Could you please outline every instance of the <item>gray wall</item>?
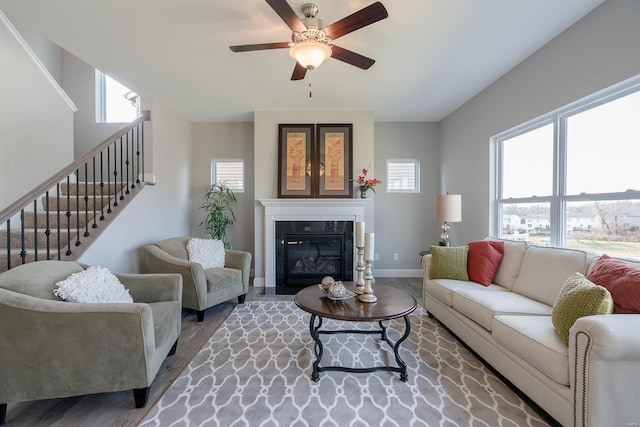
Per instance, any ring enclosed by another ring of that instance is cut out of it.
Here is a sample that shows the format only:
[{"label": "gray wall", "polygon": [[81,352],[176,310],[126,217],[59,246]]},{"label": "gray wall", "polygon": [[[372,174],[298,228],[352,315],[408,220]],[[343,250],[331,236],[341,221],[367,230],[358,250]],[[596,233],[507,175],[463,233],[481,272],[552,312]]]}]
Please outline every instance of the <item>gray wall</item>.
[{"label": "gray wall", "polygon": [[73,107],[59,91],[60,89],[55,80],[51,79],[37,66],[37,59],[32,52],[25,51],[8,26],[0,21],[0,202],[0,211],[34,188],[73,160]]},{"label": "gray wall", "polygon": [[121,123],[96,123],[95,105],[96,101],[95,86],[95,68],[79,59],[63,49],[62,58],[62,86],[65,91],[74,102],[78,110],[75,114],[74,121],[74,155],[77,159],[92,149],[116,131],[125,126]]},{"label": "gray wall", "polygon": [[[375,177],[385,181],[386,163],[387,159],[416,159],[420,161],[420,193],[386,193],[386,181],[377,187],[375,202],[376,251],[381,257],[375,264],[376,274],[381,277],[386,276],[418,276],[421,261],[418,255],[420,251],[427,249],[430,244],[436,244],[439,239],[439,226],[434,221],[434,199],[439,190],[439,125],[435,123],[410,123],[375,123]],[[398,260],[394,261],[393,254],[398,253]]]},{"label": "gray wall", "polygon": [[463,214],[462,223],[452,225],[451,238],[452,244],[461,244],[487,235],[490,231],[490,182],[493,162],[489,139],[498,133],[634,76],[640,74],[640,0],[608,0],[520,64],[441,122],[441,190],[462,194]]},{"label": "gray wall", "polygon": [[191,207],[190,211],[191,235],[198,237],[210,237],[199,225],[206,215],[198,208],[203,202],[203,197],[206,190],[211,184],[211,160],[215,158],[243,158],[245,163],[245,192],[241,193],[235,192],[238,204],[233,208],[238,223],[229,230],[229,237],[235,249],[254,252],[253,218],[254,214],[254,128],[253,123],[237,123],[193,123],[193,155],[191,161]]}]

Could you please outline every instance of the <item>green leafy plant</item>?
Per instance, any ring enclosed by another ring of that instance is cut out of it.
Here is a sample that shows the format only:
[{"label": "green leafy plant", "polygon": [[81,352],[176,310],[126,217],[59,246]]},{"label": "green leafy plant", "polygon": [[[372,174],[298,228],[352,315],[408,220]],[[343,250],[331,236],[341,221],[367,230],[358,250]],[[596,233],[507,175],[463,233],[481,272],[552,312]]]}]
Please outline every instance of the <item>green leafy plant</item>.
[{"label": "green leafy plant", "polygon": [[232,249],[232,244],[228,240],[227,235],[227,231],[231,226],[237,222],[235,215],[231,207],[232,204],[237,202],[236,197],[231,188],[226,182],[220,182],[210,186],[207,190],[204,196],[205,202],[199,207],[207,213],[206,217],[200,224],[208,233],[212,239],[222,240],[226,249]]}]

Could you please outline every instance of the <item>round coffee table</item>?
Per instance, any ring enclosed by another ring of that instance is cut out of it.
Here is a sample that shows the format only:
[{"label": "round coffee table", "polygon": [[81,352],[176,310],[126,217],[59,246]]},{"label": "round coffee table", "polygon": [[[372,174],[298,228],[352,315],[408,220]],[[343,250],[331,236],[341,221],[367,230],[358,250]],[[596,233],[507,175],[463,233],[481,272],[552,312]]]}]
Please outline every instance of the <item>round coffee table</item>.
[{"label": "round coffee table", "polygon": [[[315,343],[314,350],[316,358],[311,377],[312,381],[318,381],[320,372],[327,371],[339,371],[355,373],[368,373],[378,371],[386,371],[399,372],[401,381],[407,381],[408,377],[406,364],[400,357],[398,351],[401,344],[410,335],[410,321],[409,314],[415,310],[417,305],[415,298],[399,289],[382,286],[375,287],[374,292],[378,299],[376,303],[367,303],[359,301],[357,296],[348,299],[336,301],[327,298],[317,285],[313,285],[300,290],[295,297],[295,302],[298,307],[311,314],[309,326],[310,333]],[[340,333],[363,334],[378,334],[393,350],[397,366],[377,366],[366,368],[357,368],[338,366],[319,366],[323,355],[323,346],[319,334],[338,334]],[[380,330],[320,330],[324,318],[354,322],[378,322]],[[401,338],[395,343],[388,338],[386,327],[383,322],[401,317],[405,320],[405,331]]]}]

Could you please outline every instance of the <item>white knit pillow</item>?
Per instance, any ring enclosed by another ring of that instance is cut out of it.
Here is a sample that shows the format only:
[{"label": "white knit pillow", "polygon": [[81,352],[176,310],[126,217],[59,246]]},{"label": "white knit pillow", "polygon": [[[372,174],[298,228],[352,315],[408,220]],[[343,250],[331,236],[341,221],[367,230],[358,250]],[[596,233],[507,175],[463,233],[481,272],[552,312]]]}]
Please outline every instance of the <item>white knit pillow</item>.
[{"label": "white knit pillow", "polygon": [[57,282],[54,289],[54,294],[65,301],[77,303],[132,303],[133,300],[129,292],[113,273],[105,268],[97,266],[92,266],[81,272],[74,273],[64,280]]},{"label": "white knit pillow", "polygon": [[209,239],[189,238],[187,245],[187,249],[189,257],[189,260],[201,264],[204,269],[218,267],[224,267],[225,263],[225,250],[223,242],[220,240]]}]

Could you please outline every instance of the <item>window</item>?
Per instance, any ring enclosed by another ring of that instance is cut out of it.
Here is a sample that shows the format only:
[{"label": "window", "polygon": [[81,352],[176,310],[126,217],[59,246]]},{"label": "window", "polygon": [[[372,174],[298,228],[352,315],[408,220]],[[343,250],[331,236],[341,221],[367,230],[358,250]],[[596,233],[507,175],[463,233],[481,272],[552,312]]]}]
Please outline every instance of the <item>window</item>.
[{"label": "window", "polygon": [[387,160],[387,173],[386,182],[387,192],[395,192],[416,193],[420,193],[419,182],[419,160],[415,160],[411,159],[407,160],[401,160],[396,159],[392,160]]},{"label": "window", "polygon": [[220,183],[225,183],[235,192],[244,192],[244,159],[213,159],[211,162],[211,184]]},{"label": "window", "polygon": [[630,81],[592,96],[495,137],[497,158],[495,175],[496,201],[494,234],[508,239],[532,241],[536,243],[590,250],[596,253],[640,258],[640,150],[640,75]]},{"label": "window", "polygon": [[137,99],[137,95],[133,92],[109,76],[96,69],[95,71],[96,81],[96,123],[121,123],[130,122],[138,116]]}]

